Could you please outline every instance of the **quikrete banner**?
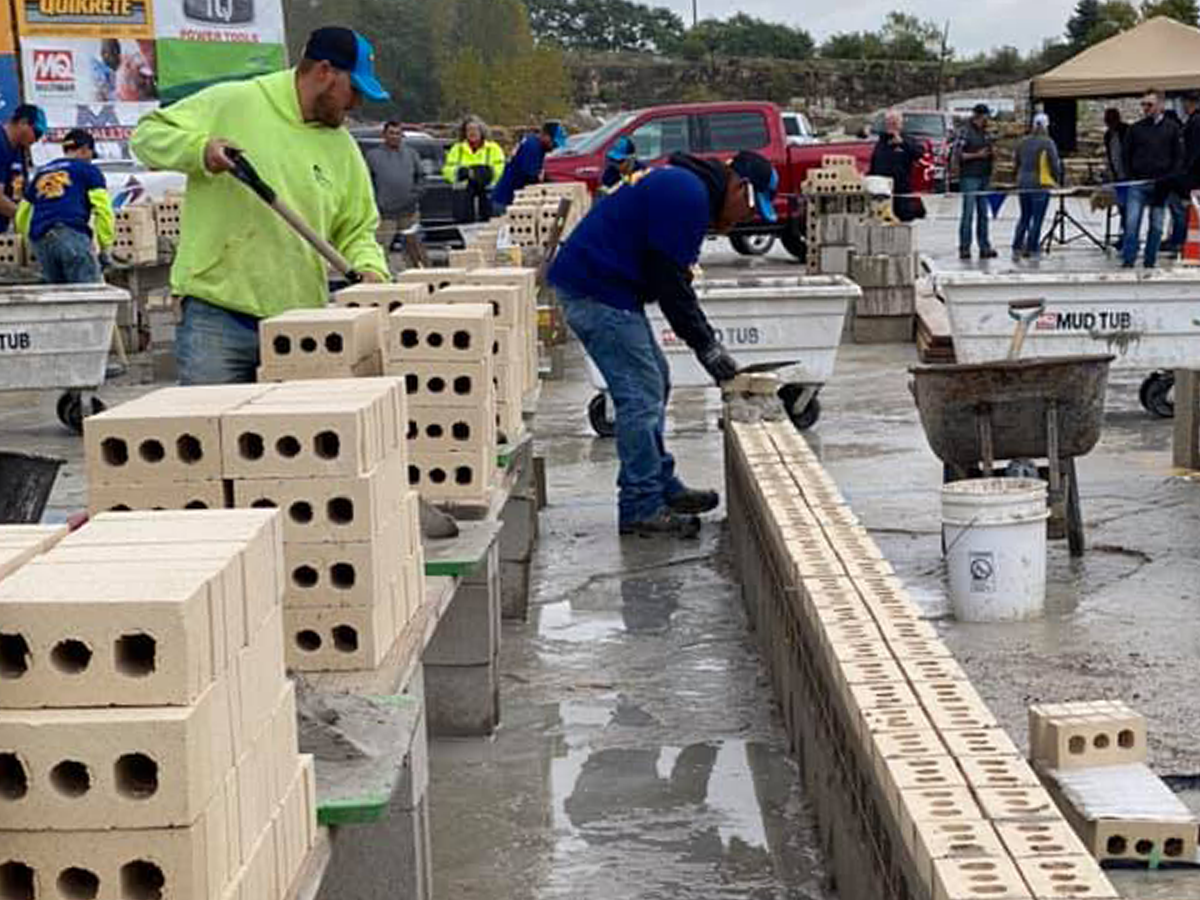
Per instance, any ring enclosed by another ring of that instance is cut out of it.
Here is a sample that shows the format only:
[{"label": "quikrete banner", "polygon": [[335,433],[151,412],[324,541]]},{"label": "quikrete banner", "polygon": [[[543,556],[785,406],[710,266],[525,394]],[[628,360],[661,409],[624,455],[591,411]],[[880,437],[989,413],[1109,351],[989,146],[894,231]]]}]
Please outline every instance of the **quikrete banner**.
[{"label": "quikrete banner", "polygon": [[150,0],[17,0],[18,32],[19,36],[60,36],[154,38],[154,28]]}]

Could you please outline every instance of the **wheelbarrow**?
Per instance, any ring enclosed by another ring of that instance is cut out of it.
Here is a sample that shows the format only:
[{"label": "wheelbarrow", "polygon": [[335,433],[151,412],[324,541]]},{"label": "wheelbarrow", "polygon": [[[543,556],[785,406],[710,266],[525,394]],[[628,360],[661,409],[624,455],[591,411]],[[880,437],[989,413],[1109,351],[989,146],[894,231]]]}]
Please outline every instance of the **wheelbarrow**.
[{"label": "wheelbarrow", "polygon": [[911,369],[911,388],[930,447],[944,465],[944,482],[995,475],[998,461],[1047,460],[1047,465],[1038,472],[1048,480],[1051,512],[1050,537],[1067,538],[1072,555],[1082,555],[1086,547],[1075,459],[1090,452],[1100,439],[1111,354],[1000,361],[976,364],[918,366]]}]

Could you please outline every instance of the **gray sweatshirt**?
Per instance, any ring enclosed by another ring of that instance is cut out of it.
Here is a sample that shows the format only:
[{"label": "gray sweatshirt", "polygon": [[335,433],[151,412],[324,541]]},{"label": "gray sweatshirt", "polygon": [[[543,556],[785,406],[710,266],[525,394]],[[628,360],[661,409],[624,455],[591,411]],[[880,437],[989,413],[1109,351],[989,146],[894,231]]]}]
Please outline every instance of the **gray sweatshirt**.
[{"label": "gray sweatshirt", "polygon": [[1058,187],[1063,185],[1063,167],[1055,142],[1046,134],[1031,134],[1022,140],[1016,150],[1016,161],[1018,189],[1032,189],[1050,186],[1040,184],[1039,176],[1039,159],[1044,150],[1048,155],[1051,171]]},{"label": "gray sweatshirt", "polygon": [[423,176],[419,155],[410,147],[403,145],[396,151],[382,145],[370,150],[365,156],[375,193],[376,202],[381,216],[388,217],[411,214],[417,210],[420,194],[420,183]]}]

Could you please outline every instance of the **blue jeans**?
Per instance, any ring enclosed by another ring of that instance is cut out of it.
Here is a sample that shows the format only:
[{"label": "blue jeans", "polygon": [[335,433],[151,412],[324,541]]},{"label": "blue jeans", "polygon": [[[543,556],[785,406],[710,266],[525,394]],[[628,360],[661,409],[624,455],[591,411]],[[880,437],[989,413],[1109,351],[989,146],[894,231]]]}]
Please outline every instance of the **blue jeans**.
[{"label": "blue jeans", "polygon": [[586,297],[558,291],[568,324],[604,377],[615,408],[615,430],[620,467],[618,508],[621,525],[649,520],[664,509],[669,499],[685,489],[675,474],[675,462],[664,443],[665,418],[670,389],[669,366],[644,312],[622,310]]},{"label": "blue jeans", "polygon": [[1040,241],[1043,223],[1049,204],[1050,196],[1048,191],[1040,191],[1019,194],[1020,215],[1012,241],[1012,248],[1014,253],[1024,250],[1029,256],[1037,256],[1040,251]]},{"label": "blue jeans", "polygon": [[1151,205],[1155,186],[1148,184],[1130,186],[1128,194],[1125,224],[1125,240],[1122,252],[1124,266],[1133,266],[1137,260],[1141,227],[1147,208],[1149,209],[1149,220],[1145,248],[1145,267],[1150,268],[1155,266],[1160,245],[1164,220],[1165,205]]},{"label": "blue jeans", "polygon": [[176,352],[179,380],[181,385],[248,383],[256,380],[259,357],[258,322],[251,317],[229,311],[192,297],[185,297],[182,306],[182,321],[177,331]]},{"label": "blue jeans", "polygon": [[962,206],[959,233],[959,243],[960,251],[969,251],[972,245],[972,237],[973,223],[977,238],[979,249],[983,251],[991,248],[989,233],[989,219],[990,213],[986,193],[990,179],[985,177],[963,176],[960,180],[960,190],[962,194]]},{"label": "blue jeans", "polygon": [[98,283],[104,281],[96,255],[93,253],[91,237],[61,224],[53,227],[40,238],[34,241],[35,252],[43,274],[43,281],[50,284]]},{"label": "blue jeans", "polygon": [[1168,207],[1171,217],[1171,232],[1166,244],[1178,251],[1186,241],[1187,235],[1187,203],[1182,195],[1173,192],[1168,199]]}]

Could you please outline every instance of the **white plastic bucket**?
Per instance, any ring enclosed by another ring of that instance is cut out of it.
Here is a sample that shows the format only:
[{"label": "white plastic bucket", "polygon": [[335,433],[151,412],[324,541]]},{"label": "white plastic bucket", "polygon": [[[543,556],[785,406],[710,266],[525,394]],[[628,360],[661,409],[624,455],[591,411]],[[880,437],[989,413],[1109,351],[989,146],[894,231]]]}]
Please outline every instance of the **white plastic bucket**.
[{"label": "white plastic bucket", "polygon": [[943,527],[952,603],[957,619],[970,622],[1016,621],[1041,616],[1045,602],[1047,494],[1046,483],[1037,479],[991,478],[955,482],[942,487]]}]

